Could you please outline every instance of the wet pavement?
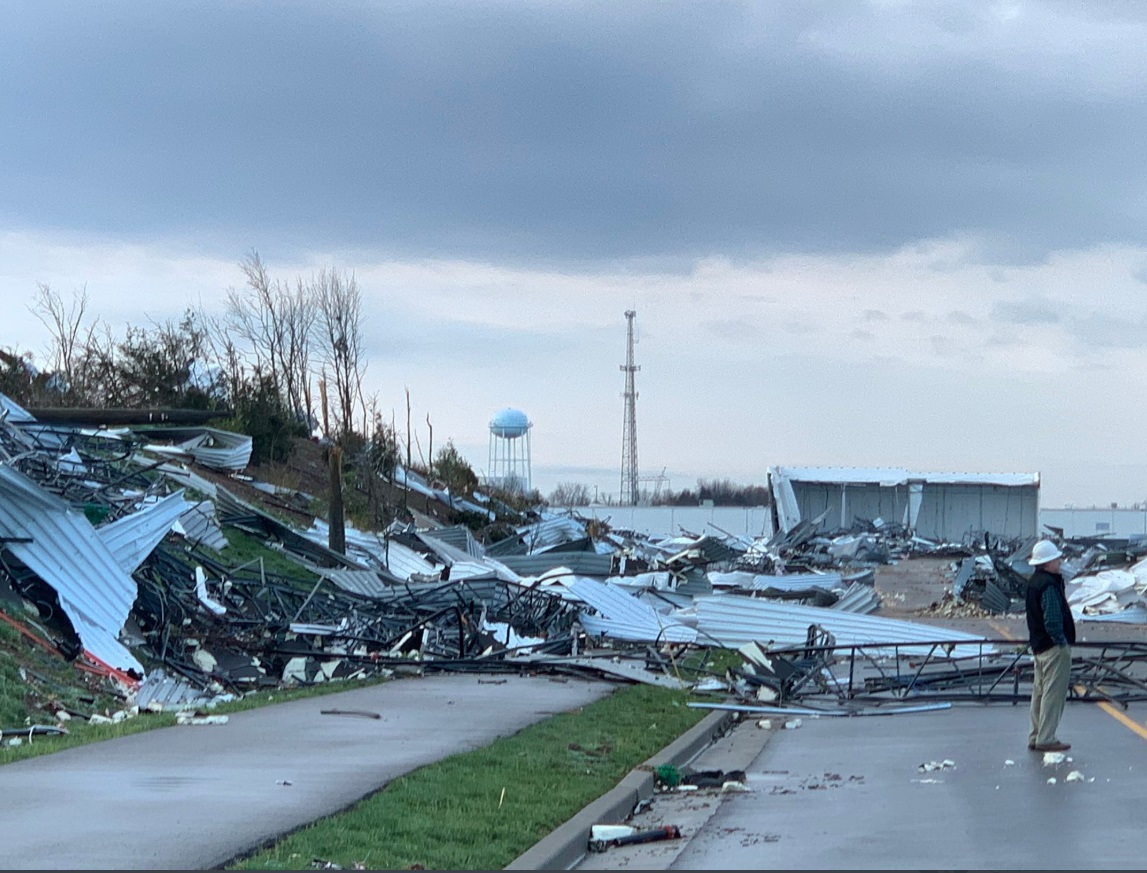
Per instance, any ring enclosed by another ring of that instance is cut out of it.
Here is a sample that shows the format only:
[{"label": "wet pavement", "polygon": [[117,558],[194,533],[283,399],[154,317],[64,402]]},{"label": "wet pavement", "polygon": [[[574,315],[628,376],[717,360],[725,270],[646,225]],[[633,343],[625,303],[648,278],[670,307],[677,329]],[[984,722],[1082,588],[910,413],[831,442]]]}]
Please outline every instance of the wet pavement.
[{"label": "wet pavement", "polygon": [[[749,718],[735,730],[760,748],[745,768],[747,791],[660,794],[631,822],[643,830],[674,823],[681,829],[682,839],[589,853],[576,869],[1142,869],[1142,798],[1147,781],[1147,706],[1133,703],[1127,713],[1108,704],[1070,703],[1065,714],[1060,735],[1074,745],[1060,763],[1026,749],[1027,705],[960,703],[941,711],[879,716],[800,718],[800,726],[785,730],[777,718],[765,733]],[[731,770],[743,765],[744,752],[723,753],[715,746],[695,761],[698,768]]]},{"label": "wet pavement", "polygon": [[231,714],[225,724],[177,726],[150,731],[0,766],[0,841],[5,869],[203,869],[218,867],[280,835],[345,808],[403,774],[456,753],[473,750],[558,713],[581,707],[609,693],[616,686],[605,682],[520,676],[486,677],[469,674],[413,678]]}]

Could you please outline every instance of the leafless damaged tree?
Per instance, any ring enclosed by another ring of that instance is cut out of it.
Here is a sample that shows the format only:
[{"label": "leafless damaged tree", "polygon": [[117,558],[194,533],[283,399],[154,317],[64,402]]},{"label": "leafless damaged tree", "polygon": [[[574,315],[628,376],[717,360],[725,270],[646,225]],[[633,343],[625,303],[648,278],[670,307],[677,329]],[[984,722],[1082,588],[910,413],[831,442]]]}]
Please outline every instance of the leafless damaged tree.
[{"label": "leafless damaged tree", "polygon": [[366,405],[362,389],[362,383],[366,366],[362,336],[363,319],[361,297],[354,275],[339,272],[333,269],[323,269],[312,283],[317,303],[319,340],[323,356],[323,369],[334,389],[333,399],[336,439],[341,439],[355,432],[355,415],[361,413],[364,432],[368,425]]}]

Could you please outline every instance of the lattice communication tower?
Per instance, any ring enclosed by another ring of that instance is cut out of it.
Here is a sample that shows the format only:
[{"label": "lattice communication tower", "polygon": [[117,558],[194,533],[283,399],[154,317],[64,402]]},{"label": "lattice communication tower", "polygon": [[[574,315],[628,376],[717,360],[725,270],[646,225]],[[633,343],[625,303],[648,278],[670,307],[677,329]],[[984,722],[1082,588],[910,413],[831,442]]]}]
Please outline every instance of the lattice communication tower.
[{"label": "lattice communication tower", "polygon": [[626,363],[619,368],[625,373],[624,410],[620,504],[625,505],[637,505],[639,501],[639,486],[636,415],[636,400],[638,395],[635,386],[634,374],[641,368],[634,363],[634,320],[637,312],[630,310],[625,312],[627,323],[627,346]]}]

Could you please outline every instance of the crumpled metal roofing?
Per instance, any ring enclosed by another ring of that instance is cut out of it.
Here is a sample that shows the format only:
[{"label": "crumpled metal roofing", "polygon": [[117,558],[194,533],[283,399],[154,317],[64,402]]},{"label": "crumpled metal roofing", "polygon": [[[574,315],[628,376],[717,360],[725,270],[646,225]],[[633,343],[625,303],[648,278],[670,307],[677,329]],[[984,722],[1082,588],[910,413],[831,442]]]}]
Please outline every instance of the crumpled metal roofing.
[{"label": "crumpled metal roofing", "polygon": [[330,580],[333,584],[346,591],[368,597],[378,597],[385,596],[391,586],[381,578],[376,571],[367,569],[360,570],[348,568],[334,568],[321,571],[322,577]]},{"label": "crumpled metal roofing", "polygon": [[714,587],[730,587],[748,590],[759,590],[774,589],[780,591],[797,591],[812,588],[821,588],[827,590],[843,587],[842,576],[839,572],[773,575],[765,574],[756,574],[745,571],[733,571],[725,572],[709,571],[707,575]]},{"label": "crumpled metal roofing", "polygon": [[[384,569],[400,580],[408,580],[415,576],[437,576],[441,571],[442,565],[434,563],[415,550],[393,539],[384,539],[374,533],[364,532],[346,525],[345,536],[348,556],[355,554],[361,557],[361,562]],[[299,532],[308,539],[325,546],[329,541],[329,525],[321,519],[314,519],[311,528]]]},{"label": "crumpled metal roofing", "polygon": [[215,516],[215,506],[212,501],[204,500],[190,506],[179,518],[174,528],[184,536],[191,543],[204,545],[218,551],[226,547],[228,542]]},{"label": "crumpled metal roofing", "polygon": [[415,533],[416,538],[429,548],[450,568],[449,572],[451,580],[491,575],[508,582],[518,582],[523,577],[503,563],[481,555],[475,556],[440,539],[435,535],[437,531]]},{"label": "crumpled metal roofing", "polygon": [[127,573],[133,573],[169,532],[175,522],[190,506],[180,491],[153,502],[144,504],[134,512],[97,528],[97,534],[114,556],[119,566]]},{"label": "crumpled metal roofing", "polygon": [[586,611],[580,613],[579,620],[585,630],[592,635],[628,640],[688,643],[697,641],[697,631],[672,616],[659,613],[650,605],[618,587],[595,580],[574,576],[561,583],[576,598],[595,610],[599,615]]},{"label": "crumpled metal roofing", "polygon": [[155,444],[147,446],[146,450],[162,455],[188,455],[200,464],[215,469],[234,472],[244,470],[250,462],[253,445],[252,436],[208,427],[193,428],[168,428],[140,429],[136,431],[141,437],[158,436],[169,438],[178,441],[171,447]]},{"label": "crumpled metal roofing", "polygon": [[26,422],[35,420],[34,416],[14,401],[2,393],[0,393],[0,415],[12,422]]},{"label": "crumpled metal roofing", "polygon": [[[585,524],[569,516],[542,513],[542,520],[536,523],[517,527],[517,537],[506,539],[487,547],[487,554],[496,556],[519,553],[533,554],[572,541],[584,539],[587,535]],[[520,545],[517,549],[513,548],[519,541]]]},{"label": "crumpled metal roofing", "polygon": [[489,508],[467,499],[454,496],[446,489],[435,489],[428,484],[423,476],[398,464],[393,475],[395,483],[402,485],[411,490],[433,498],[452,508],[476,513],[493,520],[494,514]]},{"label": "crumpled metal roofing", "polygon": [[4,546],[56,591],[61,605],[85,649],[101,661],[120,670],[133,670],[142,675],[145,669],[118,639],[138,593],[137,583],[124,569],[85,516],[8,465],[0,465],[0,535],[10,539]]},{"label": "crumpled metal roofing", "polygon": [[558,552],[551,551],[533,555],[500,555],[497,560],[505,566],[524,577],[539,576],[556,567],[564,567],[581,576],[606,577],[612,572],[613,562],[612,551],[608,554],[599,554],[595,552]]},{"label": "crumpled metal roofing", "polygon": [[992,644],[982,644],[983,638],[969,633],[891,618],[858,614],[817,607],[775,602],[765,599],[727,594],[695,598],[695,609],[699,642],[710,640],[724,647],[737,648],[753,642],[772,647],[788,647],[806,644],[809,626],[817,625],[835,636],[837,646],[891,643],[899,644],[896,650],[904,654],[925,654],[932,650],[930,646],[912,646],[914,642],[926,643],[941,640],[957,643],[950,654],[956,657],[971,657],[996,649]]}]

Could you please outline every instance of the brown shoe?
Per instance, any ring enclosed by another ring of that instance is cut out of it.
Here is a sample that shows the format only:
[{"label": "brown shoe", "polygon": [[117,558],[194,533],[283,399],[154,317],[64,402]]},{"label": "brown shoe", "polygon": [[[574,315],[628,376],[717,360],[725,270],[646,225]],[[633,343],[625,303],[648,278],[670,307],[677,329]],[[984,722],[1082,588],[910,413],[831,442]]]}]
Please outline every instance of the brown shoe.
[{"label": "brown shoe", "polygon": [[1058,751],[1066,751],[1071,748],[1070,744],[1065,743],[1058,740],[1053,742],[1045,744],[1035,744],[1028,747],[1032,750],[1041,752]]}]

